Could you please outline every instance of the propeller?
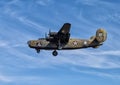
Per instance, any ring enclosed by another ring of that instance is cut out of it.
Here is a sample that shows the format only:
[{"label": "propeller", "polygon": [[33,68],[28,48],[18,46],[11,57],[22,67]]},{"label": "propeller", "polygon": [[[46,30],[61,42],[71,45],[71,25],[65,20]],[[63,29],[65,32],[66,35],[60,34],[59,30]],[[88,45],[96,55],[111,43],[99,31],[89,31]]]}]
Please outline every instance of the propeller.
[{"label": "propeller", "polygon": [[45,34],[45,38],[47,38],[48,37],[46,32]]},{"label": "propeller", "polygon": [[51,33],[51,29],[49,29],[49,37]]}]

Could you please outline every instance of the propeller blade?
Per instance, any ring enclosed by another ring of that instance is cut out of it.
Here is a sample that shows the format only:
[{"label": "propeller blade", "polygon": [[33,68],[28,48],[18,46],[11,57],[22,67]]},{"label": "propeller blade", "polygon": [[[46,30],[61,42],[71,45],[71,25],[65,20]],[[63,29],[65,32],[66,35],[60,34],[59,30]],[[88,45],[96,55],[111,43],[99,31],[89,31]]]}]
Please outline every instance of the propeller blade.
[{"label": "propeller blade", "polygon": [[47,33],[45,33],[45,38],[47,38]]},{"label": "propeller blade", "polygon": [[51,32],[51,29],[49,29],[49,36]]}]

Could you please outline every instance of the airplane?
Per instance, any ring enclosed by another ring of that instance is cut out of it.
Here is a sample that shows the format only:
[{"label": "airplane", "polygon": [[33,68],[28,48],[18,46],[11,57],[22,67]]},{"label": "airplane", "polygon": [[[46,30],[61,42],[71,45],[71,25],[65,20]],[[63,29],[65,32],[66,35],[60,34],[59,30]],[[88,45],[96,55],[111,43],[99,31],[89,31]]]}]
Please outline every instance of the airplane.
[{"label": "airplane", "polygon": [[91,47],[93,48],[97,48],[102,45],[103,45],[103,43],[107,38],[107,33],[103,28],[99,28],[96,32],[96,35],[91,37],[90,39],[78,39],[70,38],[70,32],[71,24],[69,23],[64,23],[64,24],[61,29],[57,32],[53,32],[49,31],[49,34],[44,37],[46,38],[40,38],[37,40],[29,40],[27,43],[29,47],[34,49],[38,52],[36,53],[40,53],[40,50],[55,50],[52,52],[53,56],[57,56],[58,54],[57,50],[69,50],[78,49]]}]

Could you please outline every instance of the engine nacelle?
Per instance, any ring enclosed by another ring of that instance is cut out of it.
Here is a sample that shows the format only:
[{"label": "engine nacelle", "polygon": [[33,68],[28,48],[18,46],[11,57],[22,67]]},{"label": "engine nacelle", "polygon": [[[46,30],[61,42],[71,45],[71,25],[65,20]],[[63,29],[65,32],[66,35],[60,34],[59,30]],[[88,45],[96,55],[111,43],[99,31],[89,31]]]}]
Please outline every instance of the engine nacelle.
[{"label": "engine nacelle", "polygon": [[46,38],[47,41],[51,41],[55,38],[51,37],[46,37]]},{"label": "engine nacelle", "polygon": [[49,35],[51,37],[53,37],[57,35],[57,33],[55,32],[50,32]]},{"label": "engine nacelle", "polygon": [[97,30],[96,33],[96,39],[99,43],[104,42],[107,38],[107,34],[105,30],[101,28]]}]

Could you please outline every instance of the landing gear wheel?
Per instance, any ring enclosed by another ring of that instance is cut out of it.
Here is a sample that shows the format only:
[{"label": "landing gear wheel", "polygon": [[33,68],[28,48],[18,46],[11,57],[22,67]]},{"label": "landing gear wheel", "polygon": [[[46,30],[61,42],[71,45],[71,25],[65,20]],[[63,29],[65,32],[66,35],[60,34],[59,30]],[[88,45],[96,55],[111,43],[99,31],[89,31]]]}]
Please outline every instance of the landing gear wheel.
[{"label": "landing gear wheel", "polygon": [[40,53],[40,49],[36,49],[37,53]]},{"label": "landing gear wheel", "polygon": [[55,50],[55,52],[54,50],[52,54],[54,55],[52,56],[57,56],[58,54],[59,53]]}]

